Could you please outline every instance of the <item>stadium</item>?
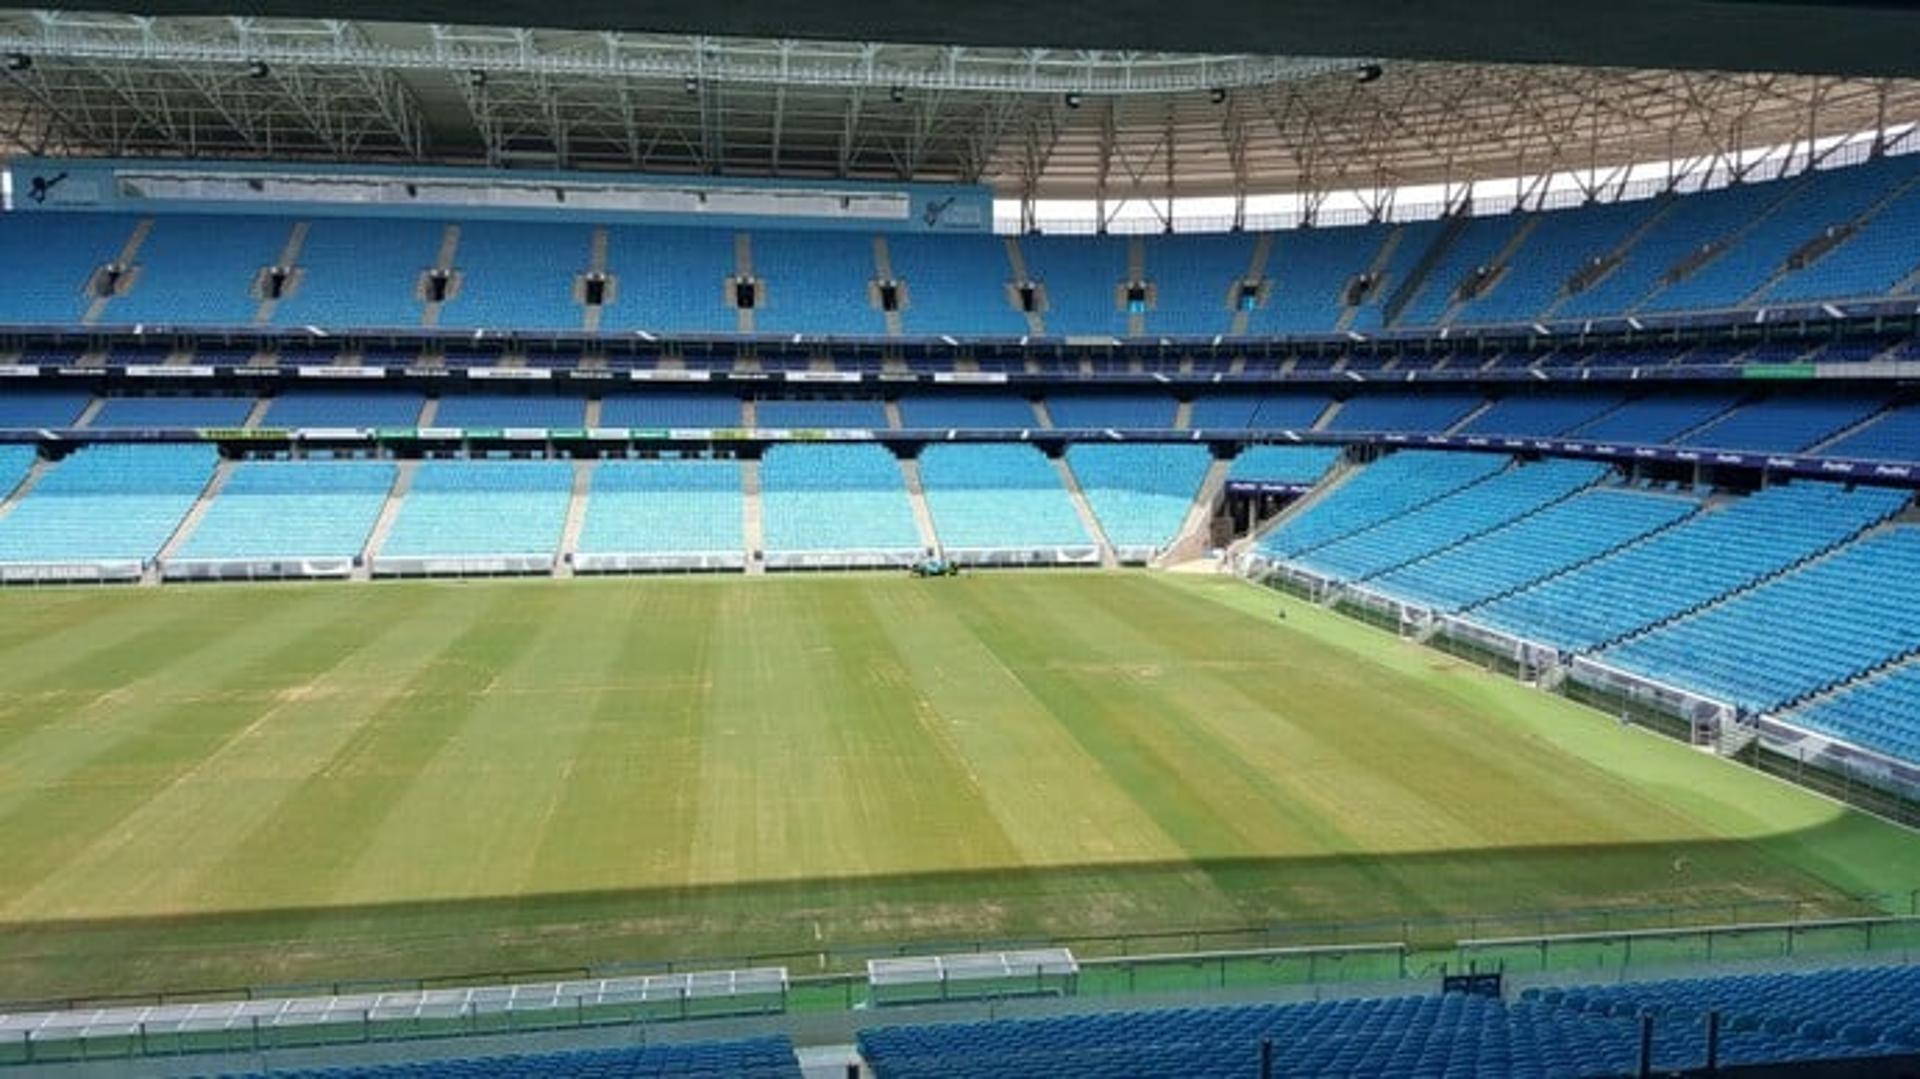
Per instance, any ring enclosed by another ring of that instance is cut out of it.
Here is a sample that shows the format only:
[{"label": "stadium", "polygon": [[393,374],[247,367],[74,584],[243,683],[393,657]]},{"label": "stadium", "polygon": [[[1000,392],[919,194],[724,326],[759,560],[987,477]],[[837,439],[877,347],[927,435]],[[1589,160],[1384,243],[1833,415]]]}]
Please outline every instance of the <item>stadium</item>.
[{"label": "stadium", "polygon": [[445,6],[92,0],[0,15],[0,1075],[661,1076],[1885,1075],[1920,1069],[1920,89],[1919,16],[1899,5],[1625,0],[1516,18],[1496,4],[1299,3],[1089,7],[501,4],[448,21]]}]

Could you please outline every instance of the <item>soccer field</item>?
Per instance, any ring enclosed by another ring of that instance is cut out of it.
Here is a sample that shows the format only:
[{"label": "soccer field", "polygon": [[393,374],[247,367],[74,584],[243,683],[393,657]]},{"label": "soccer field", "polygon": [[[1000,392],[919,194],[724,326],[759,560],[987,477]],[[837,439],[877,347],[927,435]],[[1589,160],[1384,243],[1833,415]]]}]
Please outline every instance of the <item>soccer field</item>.
[{"label": "soccer field", "polygon": [[1920,886],[1920,843],[1892,827],[1388,635],[1232,580],[1129,573],[1008,574],[925,582],[890,576],[48,590],[0,596],[0,998],[460,973],[846,947],[1633,904],[1794,898],[1837,911],[1840,896]]}]

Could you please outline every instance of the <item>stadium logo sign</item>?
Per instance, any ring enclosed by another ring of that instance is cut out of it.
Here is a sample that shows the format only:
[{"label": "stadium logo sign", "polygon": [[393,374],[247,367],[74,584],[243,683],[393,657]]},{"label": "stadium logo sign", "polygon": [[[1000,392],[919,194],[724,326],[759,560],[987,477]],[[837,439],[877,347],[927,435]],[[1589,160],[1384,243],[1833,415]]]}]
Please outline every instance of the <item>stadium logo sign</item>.
[{"label": "stadium logo sign", "polygon": [[950,196],[946,198],[929,200],[923,207],[922,216],[923,223],[930,228],[936,228],[941,225],[948,212],[957,202],[957,196]]},{"label": "stadium logo sign", "polygon": [[31,180],[27,197],[36,204],[44,204],[51,193],[69,178],[69,173],[62,171],[50,177],[43,175],[36,175]]}]

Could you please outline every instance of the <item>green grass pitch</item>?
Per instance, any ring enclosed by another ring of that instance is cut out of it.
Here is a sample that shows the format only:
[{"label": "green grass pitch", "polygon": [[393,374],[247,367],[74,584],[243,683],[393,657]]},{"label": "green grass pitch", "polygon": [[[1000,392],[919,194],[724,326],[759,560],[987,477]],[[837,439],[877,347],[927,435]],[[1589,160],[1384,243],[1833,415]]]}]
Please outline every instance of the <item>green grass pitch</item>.
[{"label": "green grass pitch", "polygon": [[48,590],[0,594],[0,999],[230,985],[275,985],[789,951],[1623,904],[1796,899],[1837,911],[1840,897],[1920,885],[1920,846],[1908,833],[1361,625],[1232,580],[1129,573],[1031,573],[921,582],[893,576]]}]

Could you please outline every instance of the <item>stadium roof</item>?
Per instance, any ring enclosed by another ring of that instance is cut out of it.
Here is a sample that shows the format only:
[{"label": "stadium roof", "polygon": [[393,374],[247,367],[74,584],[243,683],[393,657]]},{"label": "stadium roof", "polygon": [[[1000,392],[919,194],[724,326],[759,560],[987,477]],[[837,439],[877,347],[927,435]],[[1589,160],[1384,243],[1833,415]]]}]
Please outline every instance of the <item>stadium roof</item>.
[{"label": "stadium roof", "polygon": [[[865,0],[647,0],[491,0],[483,5],[436,0],[248,0],[124,0],[121,9],[152,15],[226,15],[240,8],[258,17],[320,17],[661,32],[699,35],[780,37],[1067,49],[1257,53],[1273,55],[1380,55],[1397,59],[1807,73],[1861,76],[1920,75],[1920,5],[1886,0],[1595,0],[1518,4],[1506,0],[1184,0],[1174,8],[1161,0],[899,0],[883,4]],[[95,0],[47,0],[50,7],[85,11]]]},{"label": "stadium roof", "polygon": [[1624,166],[1649,161],[1726,164],[1744,149],[1901,126],[1920,119],[1920,80],[1439,62],[921,45],[247,17],[158,17],[47,11],[0,12],[0,121],[14,148],[43,153],[456,163],[762,176],[981,181],[1020,197],[1128,199],[1391,188],[1587,170],[1596,186],[1624,182]]}]

